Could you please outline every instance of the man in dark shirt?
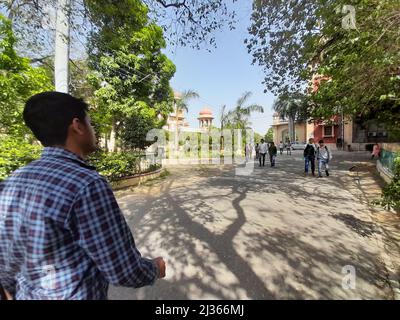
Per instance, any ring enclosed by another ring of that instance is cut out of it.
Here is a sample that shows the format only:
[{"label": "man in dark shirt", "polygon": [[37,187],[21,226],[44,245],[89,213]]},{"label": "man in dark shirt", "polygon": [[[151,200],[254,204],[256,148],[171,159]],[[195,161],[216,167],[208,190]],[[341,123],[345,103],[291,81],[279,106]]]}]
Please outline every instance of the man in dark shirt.
[{"label": "man in dark shirt", "polygon": [[83,101],[66,94],[54,92],[47,92],[32,97],[26,104],[23,115],[25,122],[35,136],[45,147],[40,159],[13,173],[7,180],[0,184],[0,284],[17,299],[107,299],[108,284],[135,288],[153,284],[157,279],[165,277],[165,263],[162,258],[144,259],[136,248],[134,240],[108,183],[85,161],[86,157],[96,149],[95,136],[87,111],[88,107]]},{"label": "man in dark shirt", "polygon": [[308,143],[304,150],[305,170],[305,175],[307,176],[309,171],[309,167],[311,163],[311,167],[312,175],[315,176],[315,160],[316,150],[313,138],[310,138]]},{"label": "man in dark shirt", "polygon": [[275,163],[277,155],[277,148],[274,143],[275,142],[271,142],[270,145],[269,149],[270,161],[271,167],[275,167]]}]

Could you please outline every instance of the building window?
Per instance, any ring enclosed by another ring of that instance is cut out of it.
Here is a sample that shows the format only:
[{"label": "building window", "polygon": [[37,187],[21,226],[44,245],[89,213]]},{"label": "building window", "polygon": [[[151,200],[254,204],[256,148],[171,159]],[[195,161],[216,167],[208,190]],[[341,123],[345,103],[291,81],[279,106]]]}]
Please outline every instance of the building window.
[{"label": "building window", "polygon": [[323,136],[326,137],[333,137],[334,135],[334,126],[324,126],[323,129]]}]

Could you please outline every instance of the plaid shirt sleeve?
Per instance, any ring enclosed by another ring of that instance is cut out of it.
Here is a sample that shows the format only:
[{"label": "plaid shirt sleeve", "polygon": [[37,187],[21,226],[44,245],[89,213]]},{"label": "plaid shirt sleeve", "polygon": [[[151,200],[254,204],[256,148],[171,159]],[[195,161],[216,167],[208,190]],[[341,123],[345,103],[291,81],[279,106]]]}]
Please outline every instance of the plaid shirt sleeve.
[{"label": "plaid shirt sleeve", "polygon": [[106,181],[102,179],[98,179],[91,183],[79,193],[75,202],[71,213],[75,221],[78,240],[78,245],[85,250],[109,283],[118,286],[132,287],[137,288],[148,285],[152,285],[158,277],[158,268],[151,260],[142,258],[140,253],[137,249],[131,232],[119,207],[111,189]]},{"label": "plaid shirt sleeve", "polygon": [[[2,271],[0,271],[0,285],[11,294],[14,295],[15,293],[16,286],[16,282],[15,279],[8,277],[4,271],[4,275]],[[1,301],[1,297],[0,299]]]}]

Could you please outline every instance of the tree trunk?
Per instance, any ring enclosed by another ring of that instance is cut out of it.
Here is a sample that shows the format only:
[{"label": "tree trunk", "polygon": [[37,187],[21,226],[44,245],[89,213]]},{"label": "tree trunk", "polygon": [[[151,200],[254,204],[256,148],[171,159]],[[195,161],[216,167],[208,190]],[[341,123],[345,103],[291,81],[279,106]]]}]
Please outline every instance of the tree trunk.
[{"label": "tree trunk", "polygon": [[112,123],[112,128],[110,136],[109,149],[109,151],[114,152],[116,152],[116,126],[117,126],[115,118],[113,118]]},{"label": "tree trunk", "polygon": [[108,144],[108,136],[106,132],[104,135],[104,146],[105,150],[109,151]]},{"label": "tree trunk", "polygon": [[176,102],[175,105],[175,117],[176,121],[175,126],[175,139],[174,143],[175,153],[175,157],[177,157],[178,153],[179,144],[178,139],[179,141],[179,134],[178,127],[179,123],[178,112],[178,108]]},{"label": "tree trunk", "polygon": [[294,118],[293,116],[289,116],[288,122],[289,132],[289,138],[291,142],[294,142],[295,140],[295,127]]}]

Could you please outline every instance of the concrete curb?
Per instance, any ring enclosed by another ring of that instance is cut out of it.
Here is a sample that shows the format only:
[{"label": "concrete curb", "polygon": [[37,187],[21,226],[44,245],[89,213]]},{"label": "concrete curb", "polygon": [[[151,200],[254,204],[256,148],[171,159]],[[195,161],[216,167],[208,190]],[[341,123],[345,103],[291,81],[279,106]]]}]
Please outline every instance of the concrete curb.
[{"label": "concrete curb", "polygon": [[[382,259],[383,264],[388,274],[388,282],[391,289],[393,293],[394,300],[400,300],[400,280],[395,267],[396,266],[392,258],[388,253],[383,239],[383,235],[387,235],[384,228],[374,219],[373,214],[374,209],[369,202],[365,197],[365,194],[361,193],[360,196],[364,198],[369,208],[368,212],[368,216],[370,220],[379,231],[380,232],[374,234],[375,241],[377,242],[378,247],[380,247],[382,254],[380,255]],[[353,175],[353,179],[355,178]]]},{"label": "concrete curb", "polygon": [[112,189],[116,191],[122,189],[139,185],[144,182],[157,178],[164,172],[164,167],[153,172],[145,173],[138,175],[130,177],[125,178],[112,183]]}]

